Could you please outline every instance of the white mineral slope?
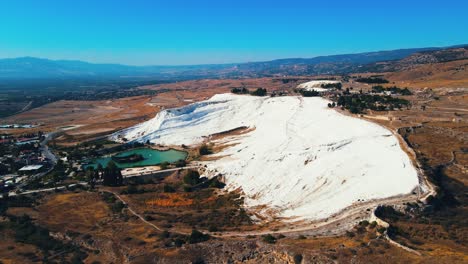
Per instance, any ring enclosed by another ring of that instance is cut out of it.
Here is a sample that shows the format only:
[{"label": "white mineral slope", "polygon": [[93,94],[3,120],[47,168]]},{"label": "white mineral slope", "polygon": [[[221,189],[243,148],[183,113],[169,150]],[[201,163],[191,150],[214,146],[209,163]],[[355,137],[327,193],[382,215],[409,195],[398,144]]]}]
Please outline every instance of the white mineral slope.
[{"label": "white mineral slope", "polygon": [[314,80],[304,83],[300,84],[296,87],[299,89],[309,90],[314,90],[318,92],[320,92],[327,91],[328,89],[320,87],[324,84],[333,84],[340,83],[339,81],[321,80]]},{"label": "white mineral slope", "polygon": [[406,153],[400,148],[398,140],[390,131],[373,123],[341,114],[327,107],[328,101],[322,98],[282,97],[260,97],[225,94],[219,94],[208,100],[177,109],[163,111],[151,120],[113,135],[114,140],[124,137],[130,140],[145,141],[149,140],[153,143],[171,145],[202,143],[206,136],[243,126],[247,126],[255,129],[245,135],[223,138],[225,142],[236,143],[217,154],[219,159],[203,163],[207,166],[206,176],[224,175],[229,189],[233,190],[240,187],[245,194],[245,205],[251,208],[267,205],[264,214],[272,209],[279,216],[297,220],[301,219],[314,220],[328,217],[357,202],[364,200],[383,198],[410,193],[418,184],[417,172]]}]

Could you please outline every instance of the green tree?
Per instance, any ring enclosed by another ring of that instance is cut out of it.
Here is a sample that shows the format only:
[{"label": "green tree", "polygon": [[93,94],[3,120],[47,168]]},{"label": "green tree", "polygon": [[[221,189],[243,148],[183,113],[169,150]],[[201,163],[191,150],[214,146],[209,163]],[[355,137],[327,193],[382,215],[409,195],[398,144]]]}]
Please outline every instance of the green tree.
[{"label": "green tree", "polygon": [[186,165],[186,161],[181,159],[182,160],[179,160],[175,162],[175,166],[179,168],[187,166]]},{"label": "green tree", "polygon": [[163,170],[168,169],[169,165],[169,163],[168,162],[164,162],[159,165],[161,170]]},{"label": "green tree", "polygon": [[199,154],[202,155],[207,155],[212,154],[212,152],[206,144],[202,145],[199,149]]},{"label": "green tree", "polygon": [[165,184],[163,188],[163,191],[167,193],[174,193],[176,190],[171,185],[167,184]]},{"label": "green tree", "polygon": [[251,92],[251,95],[258,96],[265,96],[267,94],[267,90],[264,88],[257,88],[255,91]]},{"label": "green tree", "polygon": [[272,244],[276,243],[276,239],[277,240],[273,235],[269,234],[263,236],[263,241],[267,243]]},{"label": "green tree", "polygon": [[121,171],[113,161],[111,161],[106,165],[108,166],[104,169],[103,178],[103,184],[107,186],[118,186],[123,184],[123,177],[121,173]]},{"label": "green tree", "polygon": [[186,175],[185,175],[183,179],[184,183],[188,184],[189,185],[196,185],[200,183],[201,181],[200,176],[198,172],[198,171],[193,170],[189,170]]},{"label": "green tree", "polygon": [[193,244],[209,240],[210,236],[207,234],[205,234],[197,230],[192,230],[192,232],[188,239],[188,243]]}]

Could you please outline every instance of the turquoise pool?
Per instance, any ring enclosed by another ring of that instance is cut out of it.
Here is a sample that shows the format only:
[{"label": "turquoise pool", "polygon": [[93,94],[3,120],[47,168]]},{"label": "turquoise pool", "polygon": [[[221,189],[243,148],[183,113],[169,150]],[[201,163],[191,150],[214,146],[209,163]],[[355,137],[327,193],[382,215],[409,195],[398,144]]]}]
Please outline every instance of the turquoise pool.
[{"label": "turquoise pool", "polygon": [[[147,166],[156,165],[165,162],[175,162],[179,160],[185,160],[187,157],[187,152],[172,149],[166,151],[162,151],[149,148],[140,148],[121,152],[113,156],[122,157],[137,154],[144,156],[144,160],[128,163],[119,163],[114,161],[119,168],[126,168]],[[97,168],[100,163],[104,168],[112,160],[111,156],[106,156],[104,157],[98,158],[92,161],[92,163],[84,166],[85,169],[89,167]]]}]

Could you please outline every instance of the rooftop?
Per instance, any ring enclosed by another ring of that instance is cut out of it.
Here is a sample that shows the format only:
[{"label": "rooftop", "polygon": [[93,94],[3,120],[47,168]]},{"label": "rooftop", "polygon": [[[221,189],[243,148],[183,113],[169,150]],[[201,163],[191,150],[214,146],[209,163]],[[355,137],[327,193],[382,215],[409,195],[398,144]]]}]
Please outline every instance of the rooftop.
[{"label": "rooftop", "polygon": [[25,166],[18,170],[21,171],[32,171],[37,170],[43,167],[43,165],[29,165]]}]

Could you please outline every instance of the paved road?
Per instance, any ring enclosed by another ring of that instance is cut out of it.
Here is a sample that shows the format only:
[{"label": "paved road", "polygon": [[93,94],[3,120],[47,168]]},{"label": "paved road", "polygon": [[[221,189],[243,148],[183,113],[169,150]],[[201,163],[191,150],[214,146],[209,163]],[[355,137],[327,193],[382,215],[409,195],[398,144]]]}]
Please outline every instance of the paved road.
[{"label": "paved road", "polygon": [[53,170],[54,167],[57,163],[57,158],[52,152],[47,145],[48,142],[53,139],[53,138],[56,134],[56,132],[52,132],[45,135],[45,139],[44,140],[40,142],[40,150],[43,155],[51,162],[51,167],[47,171],[38,173],[34,175],[33,175],[28,179],[22,183],[17,186],[18,190],[24,187],[34,180],[39,179],[43,177]]},{"label": "paved road", "polygon": [[[79,183],[71,184],[66,186],[62,186],[50,188],[40,189],[27,191],[19,193],[13,192],[9,192],[9,196],[16,196],[32,194],[36,193],[47,192],[51,192],[57,190],[63,190],[67,188],[67,187],[71,188],[72,187],[78,186],[79,185],[86,186],[89,184],[86,182],[77,182]],[[3,198],[2,194],[1,196],[0,194],[0,198]]]},{"label": "paved road", "polygon": [[53,132],[45,135],[45,139],[40,143],[40,147],[41,151],[46,158],[50,160],[53,164],[54,166],[57,162],[57,159],[55,155],[52,152],[47,145],[48,142],[53,139],[57,132]]}]

